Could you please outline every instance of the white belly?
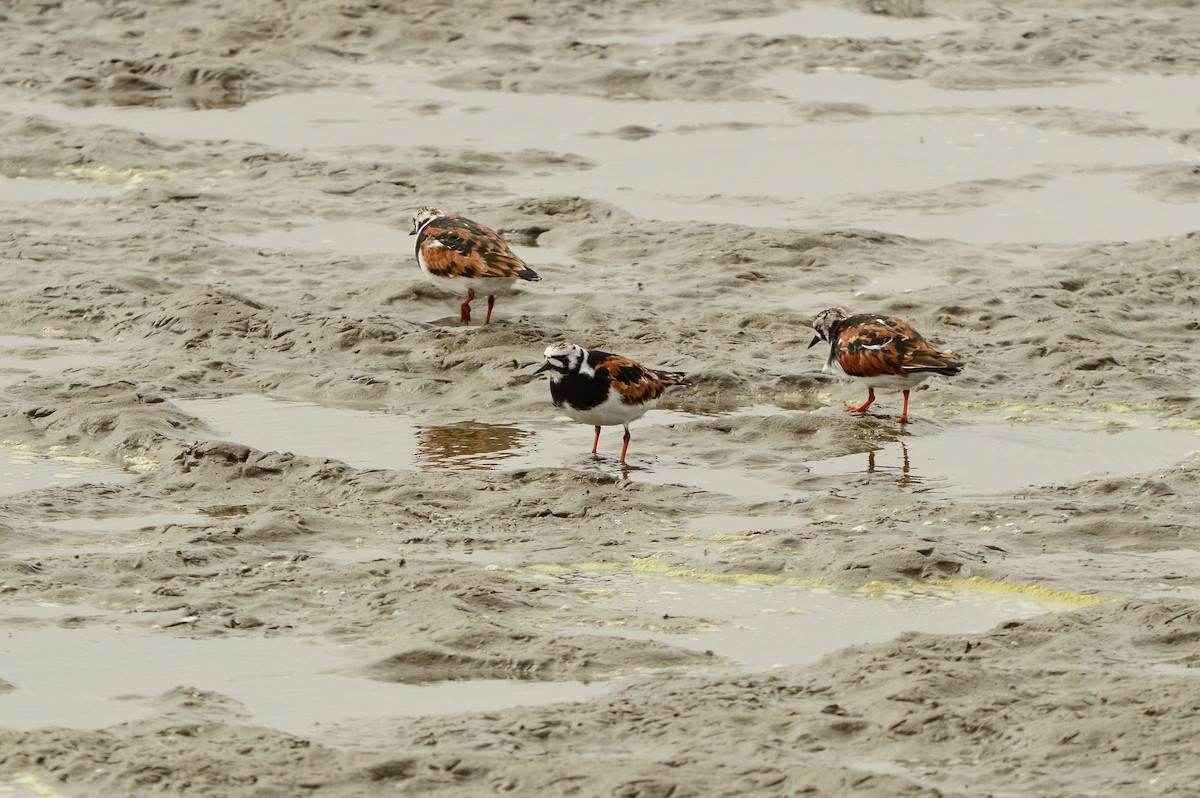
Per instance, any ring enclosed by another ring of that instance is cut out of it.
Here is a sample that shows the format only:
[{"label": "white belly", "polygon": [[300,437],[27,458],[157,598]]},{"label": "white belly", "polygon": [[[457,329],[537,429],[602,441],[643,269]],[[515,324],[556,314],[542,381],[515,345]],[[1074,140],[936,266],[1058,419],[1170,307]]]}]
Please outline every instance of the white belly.
[{"label": "white belly", "polygon": [[620,400],[620,395],[611,390],[608,398],[598,406],[587,410],[578,410],[565,403],[560,407],[569,418],[575,421],[593,426],[624,425],[639,418],[659,403],[659,399],[650,400],[642,404],[634,405],[626,404]]},{"label": "white belly", "polygon": [[857,384],[876,389],[901,391],[907,389],[913,389],[930,376],[931,372],[916,372],[906,376],[892,375],[888,374],[871,377],[864,377],[849,375],[842,369],[835,359],[827,363],[822,370],[852,381]]}]

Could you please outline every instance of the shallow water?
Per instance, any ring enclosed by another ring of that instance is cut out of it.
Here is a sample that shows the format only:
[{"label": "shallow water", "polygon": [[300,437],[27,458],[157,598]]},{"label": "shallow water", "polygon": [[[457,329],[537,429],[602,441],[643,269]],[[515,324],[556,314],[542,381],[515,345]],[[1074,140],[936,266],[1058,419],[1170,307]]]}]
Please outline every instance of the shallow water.
[{"label": "shallow water", "polygon": [[[596,98],[444,89],[415,67],[365,66],[354,71],[363,88],[277,96],[241,108],[208,110],[79,108],[11,98],[2,105],[13,113],[38,114],[75,124],[112,124],[166,137],[252,140],[285,150],[361,158],[363,145],[463,147],[498,154],[530,149],[583,156],[593,167],[530,169],[504,177],[494,190],[511,196],[578,195],[602,199],[649,218],[792,226],[870,226],[903,234],[980,241],[1071,241],[1138,238],[1187,232],[1194,228],[1194,204],[1161,202],[1134,190],[1134,176],[1087,172],[1153,164],[1200,162],[1194,149],[1154,135],[1095,136],[1034,127],[999,107],[981,114],[979,92],[959,94],[833,71],[777,76],[767,82],[797,100],[857,103],[879,111],[845,121],[800,120],[784,102],[621,101]],[[971,181],[1008,181],[1038,175],[1043,187],[1033,191],[1010,185],[985,209],[955,207],[954,201],[930,198],[915,209],[871,200],[878,192],[928,192]],[[1071,96],[1079,109],[1118,109],[1133,95],[1146,119],[1158,121],[1161,109],[1183,105],[1173,95],[1177,82],[1151,93],[1133,76],[1124,80],[1086,86]],[[1000,107],[1021,96],[1027,104],[1051,103],[1069,88],[1051,87],[998,95]],[[632,141],[611,134],[625,127],[642,127],[652,135]]]},{"label": "shallow water", "polygon": [[29,625],[11,617],[0,619],[0,674],[17,689],[0,696],[0,728],[29,729],[57,726],[99,728],[148,716],[162,703],[158,697],[177,686],[216,692],[239,703],[247,722],[305,736],[324,726],[352,719],[391,718],[487,711],[513,706],[587,700],[608,689],[603,683],[472,680],[420,686],[388,683],[338,672],[366,664],[364,658],[335,647],[287,640],[229,637],[194,639],[153,632],[130,625],[91,624],[76,628]]},{"label": "shallow water", "polygon": [[225,235],[222,240],[241,246],[271,250],[333,251],[353,255],[366,255],[380,253],[408,252],[413,249],[414,241],[407,231],[378,224],[354,221],[323,221],[315,219],[306,219],[292,223],[283,228],[245,235]]},{"label": "shallow water", "polygon": [[719,515],[715,514],[688,519],[685,525],[686,531],[698,534],[740,534],[795,527],[805,523],[805,519],[784,515],[763,515],[759,516],[743,515]]},{"label": "shallow water", "polygon": [[798,8],[769,16],[740,16],[731,19],[696,23],[653,24],[636,32],[582,37],[584,41],[603,43],[619,42],[661,45],[713,36],[733,36],[756,35],[772,37],[801,36],[812,38],[851,38],[860,39],[879,38],[902,39],[925,37],[969,28],[971,23],[935,16],[907,18],[861,12],[813,3],[807,3]]},{"label": "shallow water", "polygon": [[7,441],[0,445],[0,496],[51,487],[92,482],[116,483],[131,480],[133,475],[89,457],[37,451],[25,445],[17,445]]},{"label": "shallow water", "polygon": [[[811,462],[809,466],[813,475],[850,477],[854,480],[897,484],[915,490],[957,495],[979,495],[1019,491],[1030,486],[1064,485],[1102,476],[1136,474],[1170,466],[1200,449],[1200,439],[1188,431],[1160,427],[1152,417],[1048,418],[1020,423],[959,423],[933,428],[914,422],[905,436],[870,452]],[[911,405],[909,414],[920,415],[920,404]]]},{"label": "shallow water", "polygon": [[88,341],[68,339],[44,338],[19,335],[0,334],[0,387],[14,384],[31,375],[45,375],[61,373],[69,370],[113,363],[117,360],[116,356],[95,351],[96,345]]},{"label": "shallow water", "polygon": [[[307,219],[294,222],[282,229],[268,230],[252,234],[223,236],[223,240],[237,245],[269,250],[327,251],[355,255],[383,254],[412,256],[415,240],[406,229],[378,224],[348,220],[338,221],[324,221],[317,219]],[[547,246],[523,246],[512,244],[513,251],[535,269],[547,263],[559,265],[575,265],[578,261],[566,252]]]},{"label": "shallow water", "polygon": [[[953,211],[953,228],[948,228],[945,216],[917,210],[889,210],[883,216],[870,212],[864,213],[863,224],[883,231],[924,238],[948,238],[975,243],[1004,242],[1036,242],[1046,244],[1070,244],[1091,240],[1131,240],[1179,235],[1196,228],[1200,210],[1195,203],[1164,202],[1132,188],[1130,175],[1115,172],[1100,174],[1079,174],[1050,177],[1037,188],[1009,190],[995,201],[981,207]],[[1085,200],[1100,197],[1113,199],[1113,203]]]},{"label": "shallow water", "polygon": [[41,536],[30,539],[22,539],[10,552],[13,556],[30,559],[46,557],[78,556],[89,553],[144,550],[157,542],[157,538],[148,533],[159,526],[198,524],[205,522],[210,517],[199,513],[178,512],[102,518],[79,517],[56,521],[41,522],[40,526],[64,533],[58,540],[48,540]]},{"label": "shallow water", "polygon": [[[861,590],[832,590],[785,584],[721,584],[695,579],[623,570],[618,573],[571,572],[557,578],[584,591],[584,600],[628,616],[629,623],[595,629],[587,626],[586,632],[654,640],[695,650],[709,651],[755,668],[811,663],[829,653],[848,646],[891,640],[903,632],[954,634],[984,632],[1002,621],[1065,609],[1066,603],[972,590],[910,590],[897,588],[873,592]],[[664,617],[699,620],[699,627],[680,631],[654,625]]]},{"label": "shallow water", "polygon": [[[1046,553],[1023,557],[1009,556],[1007,560],[1014,568],[1026,573],[1051,575],[1061,572],[1065,566],[1073,570],[1090,573],[1097,582],[1106,581],[1113,575],[1125,580],[1138,580],[1144,583],[1154,583],[1154,587],[1138,594],[1146,597],[1167,596],[1182,598],[1200,598],[1200,587],[1195,586],[1200,579],[1200,551],[1192,549],[1170,549],[1158,551],[1129,551],[1118,548],[1107,548],[1103,550],[1081,550]],[[1006,529],[1017,533],[1036,531],[1036,520],[1014,517],[1005,521]]]},{"label": "shallow water", "polygon": [[949,109],[957,111],[1015,108],[1063,108],[1110,113],[1153,128],[1200,128],[1200,81],[1200,75],[1189,74],[1167,75],[1116,74],[1103,81],[1034,87],[979,89],[943,89],[918,79],[894,80],[875,77],[853,70],[827,69],[809,73],[779,71],[761,80],[757,84],[776,91],[793,101],[809,103],[859,103],[880,111],[899,113],[928,112]]},{"label": "shallow water", "polygon": [[11,178],[0,175],[0,203],[35,203],[56,200],[83,200],[115,195],[120,192],[120,187],[108,186],[79,180],[38,178]]},{"label": "shallow water", "polygon": [[[241,395],[222,399],[175,401],[181,409],[202,419],[217,436],[262,450],[336,459],[355,467],[406,470],[521,470],[533,468],[592,467],[609,470],[635,481],[688,486],[750,500],[789,500],[806,494],[778,483],[774,472],[704,461],[687,454],[686,437],[664,447],[662,439],[639,448],[638,429],[677,425],[679,435],[701,417],[678,411],[656,409],[635,424],[627,469],[615,462],[621,439],[620,427],[606,427],[601,437],[599,460],[590,456],[591,428],[557,419],[551,409],[539,424],[511,424],[470,421],[444,425],[421,424],[408,417],[384,412],[347,410],[253,395]],[[1048,418],[1008,423],[969,417],[935,423],[922,420],[919,398],[910,409],[914,419],[901,438],[872,451],[808,463],[811,475],[898,484],[908,489],[958,495],[977,495],[1017,491],[1031,485],[1067,484],[1107,474],[1132,474],[1170,466],[1200,448],[1200,439],[1188,431],[1159,427],[1151,417]],[[721,416],[738,417],[798,413],[765,406],[752,406]],[[861,419],[861,424],[893,423],[881,410],[880,415]],[[875,407],[898,406],[898,398],[884,393]]]},{"label": "shallow water", "polygon": [[685,423],[698,417],[677,411],[655,410],[635,423],[627,470],[615,462],[621,446],[621,428],[607,427],[601,437],[601,459],[591,457],[592,428],[555,419],[553,411],[548,409],[545,421],[536,425],[468,422],[444,425],[419,424],[407,417],[383,412],[346,410],[305,402],[292,402],[254,395],[241,395],[223,399],[175,401],[181,409],[202,419],[217,436],[265,451],[284,451],[305,456],[334,458],[355,467],[406,470],[449,469],[476,470],[518,470],[589,465],[622,473],[631,479],[658,484],[680,484],[750,498],[786,498],[800,495],[759,476],[733,467],[721,468],[667,451],[638,447],[638,429]]},{"label": "shallow water", "polygon": [[157,513],[134,516],[110,517],[102,518],[80,517],[44,523],[43,525],[59,531],[93,533],[110,533],[142,530],[154,527],[176,524],[183,525],[202,523],[210,518],[206,514],[191,512],[175,512],[173,513]]},{"label": "shallow water", "polygon": [[947,285],[945,280],[929,273],[913,269],[892,269],[885,271],[872,271],[870,280],[864,284],[851,284],[837,290],[817,291],[806,291],[799,295],[785,298],[781,306],[812,315],[828,307],[839,305],[860,305],[875,300],[893,302],[897,296],[916,293]]}]

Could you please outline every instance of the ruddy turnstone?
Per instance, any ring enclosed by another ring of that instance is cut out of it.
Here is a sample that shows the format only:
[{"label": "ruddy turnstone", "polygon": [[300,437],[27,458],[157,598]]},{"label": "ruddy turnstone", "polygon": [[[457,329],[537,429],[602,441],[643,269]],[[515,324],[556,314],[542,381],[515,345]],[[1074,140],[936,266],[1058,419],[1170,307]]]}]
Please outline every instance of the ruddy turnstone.
[{"label": "ruddy turnstone", "polygon": [[549,346],[544,352],[545,362],[534,374],[548,371],[551,394],[555,406],[561,409],[572,419],[596,427],[592,454],[596,454],[602,426],[621,424],[625,429],[620,462],[624,464],[631,436],[628,425],[658,404],[669,386],[684,384],[684,373],[651,369],[625,357],[600,351],[589,351],[575,344],[561,343]]},{"label": "ruddy turnstone", "polygon": [[424,207],[414,212],[410,235],[417,235],[416,258],[424,274],[435,283],[444,285],[457,284],[467,288],[467,296],[460,308],[462,322],[466,325],[471,320],[470,303],[478,290],[488,296],[488,307],[484,325],[490,322],[496,294],[509,291],[519,280],[539,281],[538,274],[513,253],[507,244],[494,230],[460,216],[449,215],[436,208]]},{"label": "ruddy turnstone", "polygon": [[810,344],[809,348],[823,341],[830,343],[830,354],[823,370],[848,376],[868,385],[868,398],[862,405],[847,405],[849,412],[865,413],[875,399],[875,387],[902,390],[905,408],[897,423],[908,423],[909,390],[933,374],[953,376],[960,372],[963,364],[950,355],[937,351],[910,324],[896,317],[868,314],[849,316],[845,308],[835,307],[823,311],[814,318],[811,324],[817,334]]}]

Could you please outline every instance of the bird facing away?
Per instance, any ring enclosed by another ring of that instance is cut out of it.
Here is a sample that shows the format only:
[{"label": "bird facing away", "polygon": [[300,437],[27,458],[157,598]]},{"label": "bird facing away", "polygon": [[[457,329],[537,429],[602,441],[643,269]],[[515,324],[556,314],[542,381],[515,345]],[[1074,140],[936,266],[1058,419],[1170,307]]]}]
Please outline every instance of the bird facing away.
[{"label": "bird facing away", "polygon": [[549,346],[544,352],[545,362],[534,374],[549,371],[549,384],[554,405],[575,421],[595,426],[592,454],[596,455],[602,426],[620,424],[625,428],[620,462],[624,464],[631,437],[629,424],[657,405],[669,387],[686,383],[684,373],[651,369],[625,357],[600,351],[589,351],[575,344],[561,343]]},{"label": "bird facing away", "polygon": [[538,274],[513,253],[506,242],[492,229],[460,216],[449,215],[436,208],[422,207],[413,214],[411,234],[417,236],[415,251],[418,263],[424,274],[434,283],[445,286],[456,285],[467,289],[467,296],[460,308],[462,324],[468,324],[471,318],[470,304],[477,290],[488,297],[488,309],[484,324],[489,324],[497,293],[509,292],[518,281],[539,281]]},{"label": "bird facing away", "polygon": [[822,311],[810,322],[817,334],[809,345],[810,348],[823,341],[830,343],[830,353],[823,370],[847,376],[868,386],[868,398],[862,405],[847,405],[849,412],[865,413],[875,399],[875,388],[902,390],[904,402],[902,415],[895,420],[900,424],[909,423],[908,410],[910,390],[933,374],[953,376],[960,372],[963,364],[950,355],[936,350],[908,323],[893,316],[866,314],[849,316],[845,308],[835,307]]}]

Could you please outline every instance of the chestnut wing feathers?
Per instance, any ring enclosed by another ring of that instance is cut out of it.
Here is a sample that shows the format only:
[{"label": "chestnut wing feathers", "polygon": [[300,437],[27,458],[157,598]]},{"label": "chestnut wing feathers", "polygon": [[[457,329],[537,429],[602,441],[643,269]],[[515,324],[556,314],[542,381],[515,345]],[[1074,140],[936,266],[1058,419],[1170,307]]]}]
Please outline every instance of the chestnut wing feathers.
[{"label": "chestnut wing feathers", "polygon": [[437,276],[479,278],[503,278],[536,281],[540,279],[536,272],[526,265],[493,230],[463,217],[449,216],[433,220],[422,229],[418,243],[423,258],[431,274]]},{"label": "chestnut wing feathers", "polygon": [[591,352],[588,363],[599,373],[601,369],[607,372],[610,385],[619,392],[626,404],[640,404],[661,397],[668,387],[674,385],[685,383],[684,373],[651,369],[625,357],[601,352]]},{"label": "chestnut wing feathers", "polygon": [[908,323],[893,317],[861,315],[848,318],[841,325],[837,336],[836,359],[842,369],[851,376],[872,377],[887,375],[903,376],[910,372],[934,372],[951,377],[961,371],[962,364],[947,354],[937,351]]}]

